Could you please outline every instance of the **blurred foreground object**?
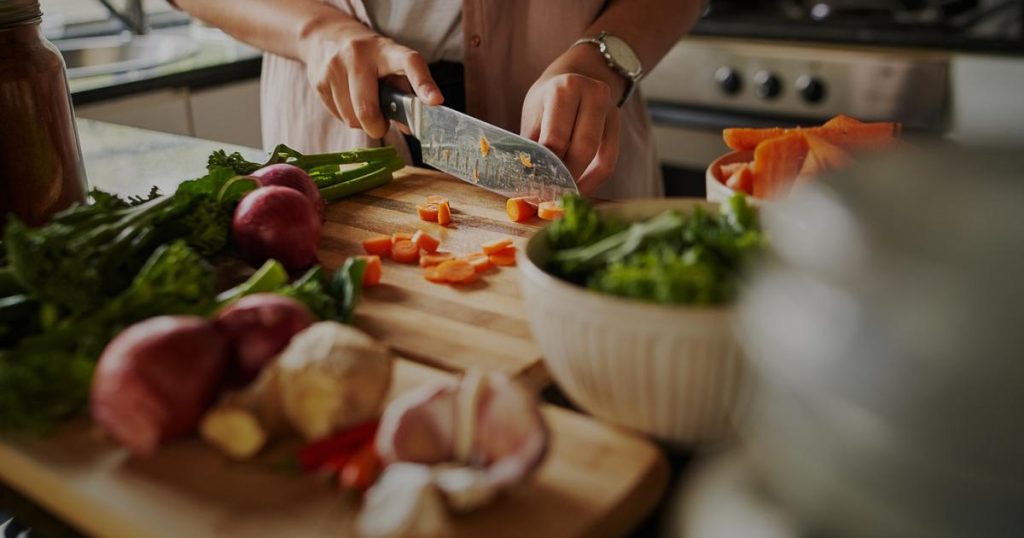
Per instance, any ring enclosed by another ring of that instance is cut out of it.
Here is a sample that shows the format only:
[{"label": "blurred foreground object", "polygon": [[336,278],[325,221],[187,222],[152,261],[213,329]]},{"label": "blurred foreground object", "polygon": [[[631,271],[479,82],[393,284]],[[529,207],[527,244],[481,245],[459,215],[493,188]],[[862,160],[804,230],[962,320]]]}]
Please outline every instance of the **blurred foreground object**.
[{"label": "blurred foreground object", "polygon": [[1024,535],[1024,340],[1024,217],[1024,183],[1019,152],[944,150],[903,151],[866,163],[828,180],[805,186],[763,217],[778,258],[763,269],[746,294],[740,313],[741,337],[755,374],[741,429],[749,459],[772,491],[804,528],[826,536],[946,537]]}]

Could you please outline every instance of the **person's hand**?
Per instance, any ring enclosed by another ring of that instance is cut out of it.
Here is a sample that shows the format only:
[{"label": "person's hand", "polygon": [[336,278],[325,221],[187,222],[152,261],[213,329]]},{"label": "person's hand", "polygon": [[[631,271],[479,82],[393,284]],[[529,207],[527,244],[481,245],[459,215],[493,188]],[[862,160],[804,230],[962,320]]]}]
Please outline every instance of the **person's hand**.
[{"label": "person's hand", "polygon": [[374,32],[356,21],[336,21],[310,30],[301,45],[301,60],[305,63],[310,84],[318,93],[329,111],[350,127],[364,130],[372,138],[382,138],[390,126],[380,110],[378,89],[380,79],[385,78],[388,83],[414,93],[427,104],[436,105],[443,103],[441,92],[432,78],[427,64],[421,54]]},{"label": "person's hand", "polygon": [[556,60],[529,90],[524,102],[521,125],[521,134],[546,146],[564,161],[584,194],[590,194],[611,177],[618,159],[619,149],[619,111],[617,102],[625,87],[625,80],[606,65],[600,54],[592,46],[583,45],[572,48]]}]

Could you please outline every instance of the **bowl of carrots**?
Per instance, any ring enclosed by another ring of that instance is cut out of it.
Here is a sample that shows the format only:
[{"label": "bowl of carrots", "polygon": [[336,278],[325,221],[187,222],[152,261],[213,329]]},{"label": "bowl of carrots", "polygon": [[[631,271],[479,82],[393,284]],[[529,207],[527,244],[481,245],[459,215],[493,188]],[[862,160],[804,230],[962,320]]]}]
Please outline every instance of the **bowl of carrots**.
[{"label": "bowl of carrots", "polygon": [[723,130],[723,138],[727,146],[733,150],[713,162],[706,171],[706,184],[707,200],[722,203],[738,192],[752,197],[755,204],[784,197],[794,186],[831,171],[844,169],[852,165],[858,156],[891,148],[898,144],[902,128],[899,123],[889,122],[866,123],[844,115],[839,115],[817,127],[775,128],[733,128]]},{"label": "bowl of carrots", "polygon": [[691,199],[638,200],[595,207],[586,200],[569,197],[563,201],[564,217],[535,234],[518,256],[520,285],[531,330],[554,380],[575,404],[601,419],[654,436],[672,444],[688,445],[714,442],[730,433],[730,418],[743,371],[743,361],[733,329],[735,297],[749,260],[759,253],[763,242],[755,209],[739,195],[721,206]]}]

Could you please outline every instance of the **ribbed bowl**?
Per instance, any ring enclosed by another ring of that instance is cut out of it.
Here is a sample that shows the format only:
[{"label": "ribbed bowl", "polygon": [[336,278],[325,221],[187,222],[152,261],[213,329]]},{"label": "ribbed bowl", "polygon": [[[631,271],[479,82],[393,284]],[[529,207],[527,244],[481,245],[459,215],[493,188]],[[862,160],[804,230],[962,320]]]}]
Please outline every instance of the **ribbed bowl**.
[{"label": "ribbed bowl", "polygon": [[[531,327],[553,377],[573,403],[601,419],[649,434],[673,444],[691,444],[715,441],[730,432],[731,417],[743,371],[741,352],[733,332],[734,309],[722,307],[675,307],[645,303],[594,292],[553,277],[543,270],[551,253],[544,233],[537,233],[519,256],[521,286]],[[645,200],[610,206],[602,210],[630,220],[651,217],[667,209],[691,210],[698,205],[713,207],[705,202],[689,200]]]}]

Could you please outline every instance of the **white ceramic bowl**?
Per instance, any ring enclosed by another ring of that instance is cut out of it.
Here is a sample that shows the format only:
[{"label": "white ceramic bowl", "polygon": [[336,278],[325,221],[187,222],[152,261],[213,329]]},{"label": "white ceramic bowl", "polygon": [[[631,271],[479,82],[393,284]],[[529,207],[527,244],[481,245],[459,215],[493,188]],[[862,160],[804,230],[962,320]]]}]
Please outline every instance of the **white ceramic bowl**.
[{"label": "white ceramic bowl", "polygon": [[[753,151],[748,150],[744,151],[734,151],[721,156],[710,164],[706,171],[706,197],[709,202],[718,203],[725,203],[737,192],[733,189],[725,185],[725,181],[729,178],[722,177],[721,166],[735,163],[746,162],[751,162],[753,159]],[[753,204],[763,203],[763,200],[748,196],[748,200]]]},{"label": "white ceramic bowl", "polygon": [[[573,402],[599,418],[652,435],[676,445],[716,441],[731,431],[731,417],[743,371],[741,352],[733,332],[734,310],[730,307],[694,307],[651,304],[594,292],[554,277],[543,270],[550,254],[545,232],[536,233],[519,257],[521,286],[532,331],[554,379]],[[713,209],[711,203],[679,199],[636,201],[608,206],[602,210],[632,221],[650,217],[668,209],[692,210],[698,204]]]}]

